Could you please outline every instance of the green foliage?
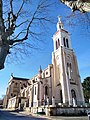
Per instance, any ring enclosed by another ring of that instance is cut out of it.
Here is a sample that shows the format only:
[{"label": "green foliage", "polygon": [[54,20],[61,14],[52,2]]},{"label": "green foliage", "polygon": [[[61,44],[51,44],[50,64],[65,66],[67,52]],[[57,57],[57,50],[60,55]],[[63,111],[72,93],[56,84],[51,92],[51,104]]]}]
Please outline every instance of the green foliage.
[{"label": "green foliage", "polygon": [[83,88],[84,95],[85,101],[87,104],[89,102],[90,96],[90,77],[86,77],[88,78],[85,78],[82,84]]}]

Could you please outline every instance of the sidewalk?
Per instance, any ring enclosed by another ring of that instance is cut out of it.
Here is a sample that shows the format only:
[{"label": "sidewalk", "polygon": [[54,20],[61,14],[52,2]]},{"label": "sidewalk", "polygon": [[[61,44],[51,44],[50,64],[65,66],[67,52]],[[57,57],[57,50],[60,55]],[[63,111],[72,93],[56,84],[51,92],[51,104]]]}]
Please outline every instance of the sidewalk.
[{"label": "sidewalk", "polygon": [[38,117],[39,118],[45,118],[49,120],[88,120],[88,116],[73,116],[75,117],[71,116],[73,117],[65,116],[66,117],[62,116],[48,116],[44,115],[34,114],[28,111],[20,111],[19,113],[24,115],[28,115],[29,117],[29,115]]}]

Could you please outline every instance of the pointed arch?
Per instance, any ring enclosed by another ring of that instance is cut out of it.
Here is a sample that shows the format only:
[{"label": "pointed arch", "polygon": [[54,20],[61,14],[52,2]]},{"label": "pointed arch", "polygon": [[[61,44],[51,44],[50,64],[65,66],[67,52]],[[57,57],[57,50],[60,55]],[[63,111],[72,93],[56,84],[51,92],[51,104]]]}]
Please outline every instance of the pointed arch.
[{"label": "pointed arch", "polygon": [[48,86],[45,86],[45,95],[47,96],[49,92],[49,90]]}]

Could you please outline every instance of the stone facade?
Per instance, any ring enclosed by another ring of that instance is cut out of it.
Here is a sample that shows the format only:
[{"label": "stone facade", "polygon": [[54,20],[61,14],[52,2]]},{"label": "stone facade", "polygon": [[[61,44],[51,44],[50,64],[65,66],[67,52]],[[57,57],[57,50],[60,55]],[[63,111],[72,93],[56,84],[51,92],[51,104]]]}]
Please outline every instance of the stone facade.
[{"label": "stone facade", "polygon": [[[8,84],[8,86],[6,92],[6,94],[4,98],[4,104],[3,102],[4,107],[8,107],[9,109],[9,105],[11,107],[10,103],[12,103],[15,99],[16,102],[15,98],[14,100],[12,98],[16,97],[20,97],[21,91],[23,88],[24,87],[25,87],[28,82],[29,79],[23,78],[13,77],[12,73],[9,81]],[[12,100],[12,101],[11,102],[11,100]]]},{"label": "stone facade", "polygon": [[[45,70],[39,69],[38,74],[31,79],[23,79],[17,78],[12,75],[9,81],[7,90],[6,94],[7,102],[7,106],[12,101],[15,96],[19,98],[18,103],[18,107],[20,107],[20,104],[24,104],[21,106],[28,107],[29,107],[32,112],[42,111],[43,109],[44,108],[50,106],[48,107],[67,106],[71,106],[75,107],[80,106],[85,104],[84,101],[83,93],[79,74],[77,61],[74,50],[72,49],[70,39],[69,33],[63,27],[63,25],[59,16],[57,26],[57,31],[53,36],[54,50],[52,53],[52,64],[49,64],[47,68]],[[21,101],[24,97],[24,102],[21,102]]]}]

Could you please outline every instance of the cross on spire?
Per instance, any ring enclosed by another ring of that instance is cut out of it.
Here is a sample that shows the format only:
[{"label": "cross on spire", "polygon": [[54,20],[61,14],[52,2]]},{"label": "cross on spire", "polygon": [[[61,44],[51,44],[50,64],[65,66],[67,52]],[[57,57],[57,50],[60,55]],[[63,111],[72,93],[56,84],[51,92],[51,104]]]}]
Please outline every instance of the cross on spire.
[{"label": "cross on spire", "polygon": [[61,18],[62,17],[58,16],[57,29],[57,31],[61,29],[63,29],[63,23],[61,22]]},{"label": "cross on spire", "polygon": [[58,22],[62,23],[61,22],[61,16],[58,16]]}]

